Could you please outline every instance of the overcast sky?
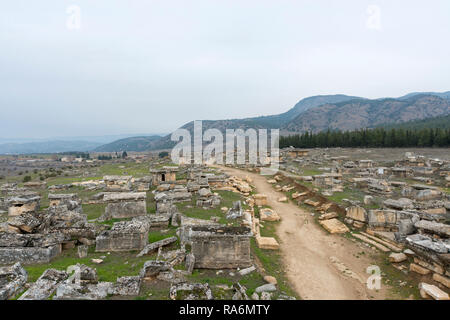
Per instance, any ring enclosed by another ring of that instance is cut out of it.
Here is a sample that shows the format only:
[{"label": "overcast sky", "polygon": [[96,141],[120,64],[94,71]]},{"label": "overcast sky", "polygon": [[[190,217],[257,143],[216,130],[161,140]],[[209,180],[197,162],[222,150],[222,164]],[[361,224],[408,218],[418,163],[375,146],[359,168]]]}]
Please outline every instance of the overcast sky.
[{"label": "overcast sky", "polygon": [[222,119],[274,114],[286,111],[302,98],[314,95],[340,93],[375,98],[391,96],[396,97],[414,91],[450,91],[450,0],[419,1],[311,0],[132,0],[15,0],[2,2],[0,13],[0,138],[71,136],[168,132],[194,119]]}]

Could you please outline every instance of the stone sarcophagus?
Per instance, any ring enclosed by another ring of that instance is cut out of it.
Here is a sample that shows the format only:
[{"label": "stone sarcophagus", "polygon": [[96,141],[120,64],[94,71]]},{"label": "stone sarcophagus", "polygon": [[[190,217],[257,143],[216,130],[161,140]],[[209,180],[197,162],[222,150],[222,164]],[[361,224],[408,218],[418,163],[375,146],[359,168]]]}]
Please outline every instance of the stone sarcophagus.
[{"label": "stone sarcophagus", "polygon": [[142,250],[148,242],[148,237],[149,227],[148,223],[133,220],[131,221],[122,221],[115,223],[111,229],[103,231],[96,239],[96,252],[121,251],[127,251]]},{"label": "stone sarcophagus", "polygon": [[252,263],[250,252],[250,238],[252,234],[250,229],[246,227],[203,226],[192,226],[189,231],[189,237],[192,249],[191,251],[195,258],[195,268],[217,269],[228,268],[244,268],[249,267]]},{"label": "stone sarcophagus", "polygon": [[9,264],[20,262],[25,264],[42,263],[48,263],[61,252],[61,243],[64,239],[63,235],[58,233],[46,234],[26,234],[8,233],[4,232],[0,234],[0,265]]},{"label": "stone sarcophagus", "polygon": [[109,220],[115,218],[119,219],[124,218],[130,218],[139,216],[147,214],[146,203],[146,192],[139,192],[137,193],[109,193],[105,194],[103,200],[107,203],[104,214],[100,220]]}]

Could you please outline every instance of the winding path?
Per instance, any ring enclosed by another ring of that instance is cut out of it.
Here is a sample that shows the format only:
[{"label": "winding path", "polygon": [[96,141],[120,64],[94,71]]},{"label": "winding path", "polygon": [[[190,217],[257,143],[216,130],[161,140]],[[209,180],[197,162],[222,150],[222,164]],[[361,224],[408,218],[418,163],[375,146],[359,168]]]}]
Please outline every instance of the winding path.
[{"label": "winding path", "polygon": [[363,255],[358,254],[363,251],[367,252],[371,250],[357,243],[338,235],[331,235],[316,224],[310,213],[292,203],[281,203],[276,200],[285,194],[274,190],[265,177],[258,174],[227,167],[220,167],[224,172],[241,178],[250,177],[258,193],[266,194],[268,203],[280,216],[282,220],[276,231],[280,241],[280,248],[287,277],[294,289],[302,299],[331,299],[335,300],[348,299],[352,300],[359,299],[385,299],[387,290],[383,287],[378,291],[367,289],[366,280],[369,275],[366,272],[367,267],[374,264],[367,254]]}]

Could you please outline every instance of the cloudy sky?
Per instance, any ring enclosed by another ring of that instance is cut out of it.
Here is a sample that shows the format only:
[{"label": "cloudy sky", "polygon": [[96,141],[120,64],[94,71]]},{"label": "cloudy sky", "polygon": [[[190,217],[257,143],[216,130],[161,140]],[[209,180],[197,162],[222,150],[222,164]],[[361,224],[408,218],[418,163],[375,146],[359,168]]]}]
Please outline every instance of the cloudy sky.
[{"label": "cloudy sky", "polygon": [[72,0],[3,1],[0,12],[0,138],[71,136],[169,132],[193,119],[221,119],[274,114],[286,111],[302,98],[314,95],[341,93],[374,98],[390,96],[397,97],[412,91],[450,91],[450,0],[420,1],[308,0]]}]

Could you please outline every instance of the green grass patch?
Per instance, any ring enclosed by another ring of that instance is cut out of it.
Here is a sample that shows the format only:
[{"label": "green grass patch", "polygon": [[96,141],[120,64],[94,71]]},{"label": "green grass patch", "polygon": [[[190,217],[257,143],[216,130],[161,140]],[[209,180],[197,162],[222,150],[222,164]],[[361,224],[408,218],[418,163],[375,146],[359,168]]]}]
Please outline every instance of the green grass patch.
[{"label": "green grass patch", "polygon": [[[150,260],[155,258],[156,254],[144,256],[145,257],[136,258],[137,252],[133,251],[121,253],[122,252],[112,252],[108,255],[106,252],[96,253],[94,247],[90,247],[87,258],[78,258],[77,249],[64,250],[62,254],[49,263],[45,264],[41,264],[25,265],[24,267],[28,273],[28,281],[34,282],[40,277],[45,270],[52,268],[59,270],[67,270],[68,267],[77,263],[84,264],[97,270],[99,281],[106,281],[115,282],[117,277],[138,275],[145,261]],[[91,259],[100,259],[101,256],[106,256],[102,264],[96,264],[91,262]]]}]

